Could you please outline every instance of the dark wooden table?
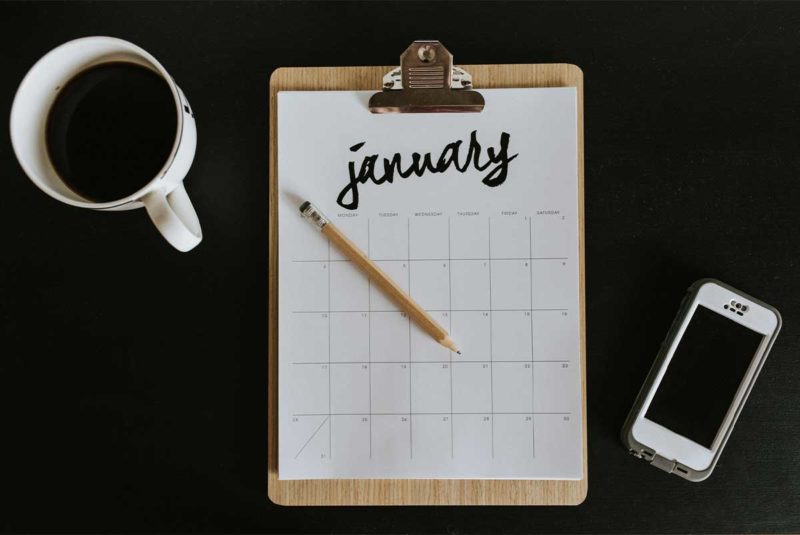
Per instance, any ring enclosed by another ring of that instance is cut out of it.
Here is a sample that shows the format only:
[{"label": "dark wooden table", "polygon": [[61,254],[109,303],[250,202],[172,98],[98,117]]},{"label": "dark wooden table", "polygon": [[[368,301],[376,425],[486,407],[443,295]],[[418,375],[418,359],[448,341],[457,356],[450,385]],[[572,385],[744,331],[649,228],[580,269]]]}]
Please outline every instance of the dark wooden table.
[{"label": "dark wooden table", "polygon": [[[18,83],[37,58],[56,45],[76,37],[101,34],[130,39],[158,57],[187,93],[198,119],[199,149],[187,186],[203,225],[205,241],[189,255],[176,253],[159,237],[143,212],[99,213],[64,206],[37,191],[16,163],[5,128],[0,129],[0,182],[2,245],[0,276],[0,528],[6,531],[526,532],[800,532],[799,390],[800,190],[800,3],[570,3],[423,3],[104,3],[0,5],[0,107],[8,111]],[[571,62],[585,71],[589,468],[589,495],[583,506],[571,508],[281,508],[266,499],[267,181],[267,78],[277,66],[390,64],[414,38],[440,38],[462,63]],[[695,485],[633,460],[621,447],[617,433],[688,285],[702,276],[715,276],[775,305],[783,314],[784,328],[713,477]]]}]

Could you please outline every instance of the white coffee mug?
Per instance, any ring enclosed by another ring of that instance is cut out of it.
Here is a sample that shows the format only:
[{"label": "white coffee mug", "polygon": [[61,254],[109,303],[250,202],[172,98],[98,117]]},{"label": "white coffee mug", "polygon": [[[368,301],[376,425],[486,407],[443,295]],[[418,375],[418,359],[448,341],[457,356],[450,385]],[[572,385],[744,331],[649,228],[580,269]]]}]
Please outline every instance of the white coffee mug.
[{"label": "white coffee mug", "polygon": [[[18,88],[12,107],[10,119],[10,134],[15,153],[24,171],[39,188],[52,197],[69,205],[105,211],[129,210],[144,206],[156,227],[168,242],[180,251],[189,251],[202,241],[202,233],[198,218],[184,187],[183,183],[194,158],[196,147],[196,124],[190,106],[184,94],[161,64],[151,55],[141,48],[124,40],[102,36],[77,39],[61,45],[42,57],[29,71]],[[141,189],[125,197],[109,202],[93,202],[72,191],[58,175],[48,155],[45,136],[49,111],[59,91],[72,78],[86,69],[104,63],[121,61],[135,63],[149,68],[158,73],[169,86],[174,98],[177,117],[177,133],[170,155],[159,172]]]}]

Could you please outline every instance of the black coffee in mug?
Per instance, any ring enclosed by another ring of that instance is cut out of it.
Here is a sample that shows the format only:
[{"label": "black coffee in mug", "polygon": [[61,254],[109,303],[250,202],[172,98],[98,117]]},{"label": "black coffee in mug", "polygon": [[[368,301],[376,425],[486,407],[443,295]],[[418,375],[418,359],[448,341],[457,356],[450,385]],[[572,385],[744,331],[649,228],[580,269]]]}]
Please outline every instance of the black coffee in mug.
[{"label": "black coffee in mug", "polygon": [[149,183],[167,162],[177,135],[177,113],[175,100],[169,86],[160,74],[146,67],[128,62],[114,62],[101,64],[81,72],[63,86],[49,112],[46,131],[46,145],[51,162],[64,183],[77,194],[93,202],[109,202],[131,195]]}]

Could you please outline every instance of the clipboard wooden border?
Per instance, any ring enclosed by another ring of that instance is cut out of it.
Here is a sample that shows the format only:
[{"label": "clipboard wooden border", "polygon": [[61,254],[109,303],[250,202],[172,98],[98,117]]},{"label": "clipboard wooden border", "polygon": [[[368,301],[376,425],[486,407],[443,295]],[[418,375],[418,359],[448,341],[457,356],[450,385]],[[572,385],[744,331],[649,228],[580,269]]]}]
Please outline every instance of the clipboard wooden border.
[{"label": "clipboard wooden border", "polygon": [[440,479],[348,479],[278,480],[278,386],[277,382],[278,274],[277,148],[277,92],[289,90],[309,91],[320,90],[379,90],[383,75],[397,66],[321,67],[278,68],[270,77],[269,94],[269,208],[268,251],[269,259],[268,284],[268,498],[280,505],[578,505],[585,499],[588,488],[586,397],[585,275],[584,200],[583,72],[577,66],[569,64],[502,64],[498,65],[460,65],[473,76],[476,90],[489,88],[576,87],[578,98],[578,186],[580,309],[580,366],[582,393],[582,426],[583,478],[579,480],[462,480]]}]

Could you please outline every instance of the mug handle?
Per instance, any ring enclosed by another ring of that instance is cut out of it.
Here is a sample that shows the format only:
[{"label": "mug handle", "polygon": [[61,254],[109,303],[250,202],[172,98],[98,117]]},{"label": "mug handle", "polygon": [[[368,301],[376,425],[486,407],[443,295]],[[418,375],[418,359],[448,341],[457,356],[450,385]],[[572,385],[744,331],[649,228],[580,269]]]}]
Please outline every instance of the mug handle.
[{"label": "mug handle", "polygon": [[170,193],[166,195],[163,189],[158,189],[147,194],[141,199],[145,206],[149,216],[160,233],[171,245],[180,251],[185,252],[191,250],[202,241],[202,232],[198,218],[182,182]]}]

